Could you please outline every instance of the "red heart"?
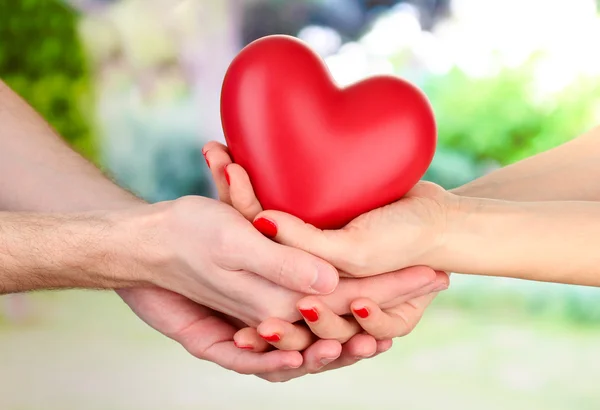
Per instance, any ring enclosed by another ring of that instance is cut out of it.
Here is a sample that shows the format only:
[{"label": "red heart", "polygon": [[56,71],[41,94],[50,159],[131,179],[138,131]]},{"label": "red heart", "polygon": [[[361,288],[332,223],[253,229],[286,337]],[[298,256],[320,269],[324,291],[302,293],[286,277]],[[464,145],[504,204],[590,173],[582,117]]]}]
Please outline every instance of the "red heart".
[{"label": "red heart", "polygon": [[264,208],[290,213],[322,229],[340,228],[360,214],[400,199],[421,179],[432,160],[436,143],[436,128],[433,112],[426,97],[414,86],[398,78],[387,76],[373,77],[344,89],[336,87],[322,59],[300,41],[289,36],[268,36],[251,43],[234,59],[225,76],[221,97],[221,112],[223,129],[233,160],[245,168],[249,175],[257,196]]}]

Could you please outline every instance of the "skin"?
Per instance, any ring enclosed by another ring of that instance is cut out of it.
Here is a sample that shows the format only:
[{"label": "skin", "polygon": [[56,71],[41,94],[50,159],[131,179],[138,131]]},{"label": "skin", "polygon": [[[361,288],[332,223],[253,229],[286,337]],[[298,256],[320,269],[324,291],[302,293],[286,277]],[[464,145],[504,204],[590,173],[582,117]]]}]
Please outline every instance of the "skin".
[{"label": "skin", "polygon": [[[382,309],[377,303],[369,298],[358,298],[350,302],[352,309],[353,317],[343,318],[333,312],[329,307],[313,297],[306,297],[297,303],[298,310],[305,315],[305,325],[293,324],[278,318],[271,318],[261,324],[257,329],[247,328],[240,330],[235,337],[238,347],[255,351],[266,351],[271,345],[281,350],[303,350],[310,346],[316,338],[334,340],[344,343],[359,338],[366,344],[365,334],[357,334],[365,331],[376,340],[379,348],[391,346],[391,338],[408,334],[418,322],[426,306],[438,292],[448,287],[448,275],[442,272],[437,272],[435,282],[418,294],[403,296],[396,299],[394,304]],[[254,193],[248,175],[240,165],[233,164],[226,147],[216,142],[211,142],[205,146],[203,151],[211,169],[221,200],[230,204],[249,220],[253,220],[263,210]],[[264,335],[279,335],[279,340],[274,341]],[[365,310],[369,312],[368,317],[363,317]]]},{"label": "skin", "polygon": [[[487,177],[470,186],[513,185],[503,189],[509,200],[478,198],[474,192],[467,196],[468,186],[451,193],[434,184],[421,183],[400,201],[362,215],[341,230],[321,231],[289,215],[273,211],[261,212],[256,218],[266,218],[278,226],[276,241],[310,251],[354,277],[368,276],[374,273],[418,265],[430,266],[434,269],[465,273],[594,286],[600,286],[600,257],[595,251],[595,243],[600,233],[600,204],[598,200],[599,186],[595,182],[600,175],[597,158],[600,154],[600,132],[596,129],[569,144]],[[531,201],[534,192],[542,201]],[[537,183],[533,183],[531,175],[538,175]],[[542,171],[549,167],[548,176]]]},{"label": "skin", "polygon": [[[359,276],[369,274],[373,260],[383,260],[385,264],[374,269],[381,269],[413,263],[430,263],[442,269],[536,280],[597,285],[595,255],[586,243],[592,243],[598,228],[587,225],[596,214],[597,204],[567,203],[563,201],[600,201],[600,185],[592,183],[600,174],[600,129],[596,128],[566,144],[491,173],[448,193],[433,184],[421,184],[406,198],[398,203],[359,218],[340,232],[321,232],[293,218],[275,213],[262,213],[246,173],[236,165],[226,165],[231,185],[230,190],[234,205],[249,219],[271,215],[278,226],[277,240],[318,252]],[[392,336],[394,327],[378,307],[355,301],[351,309],[368,308],[370,324],[355,315],[356,320],[366,332],[376,336],[383,332]],[[415,325],[433,298],[433,294],[418,299],[406,322],[408,326],[398,329],[394,335],[400,336]],[[243,329],[236,334],[236,340],[259,349],[264,348],[255,329]],[[414,260],[396,257],[398,239],[408,234],[411,240],[421,241],[408,252]],[[340,324],[341,318],[327,314],[318,323],[330,333],[342,333],[347,326]],[[258,333],[266,326],[270,331],[286,331],[292,335],[291,324],[270,319],[259,326]],[[578,267],[564,270],[564,254],[571,252],[585,258]],[[579,242],[565,250],[563,240],[553,237],[547,226],[552,226],[552,231],[579,238]],[[299,308],[306,309],[318,305],[308,298],[298,303]],[[353,258],[358,247],[373,253]],[[315,333],[328,337],[316,325],[308,323]],[[372,236],[373,232],[383,233],[384,240],[379,242]],[[534,233],[522,234],[522,226],[536,229]],[[214,143],[207,148],[227,151]],[[546,254],[549,247],[554,250],[552,259]],[[303,338],[297,335],[298,346],[302,346]],[[548,237],[541,243],[536,234]],[[571,214],[566,206],[581,214]],[[461,249],[472,249],[467,256]],[[508,250],[516,257],[505,257]],[[388,322],[388,326],[372,325]],[[385,243],[392,243],[391,247],[385,248]],[[387,251],[392,257],[384,258]],[[540,244],[532,249],[531,244]]]},{"label": "skin", "polygon": [[[240,328],[275,316],[292,322],[302,318],[293,305],[305,295],[298,291],[330,293],[338,282],[337,273],[330,264],[307,253],[277,244],[261,236],[246,218],[227,205],[205,198],[188,197],[175,201],[149,205],[116,186],[94,167],[69,148],[29,106],[0,81],[0,215],[0,282],[4,293],[36,289],[69,287],[114,288],[137,315],[155,329],[178,342],[193,355],[241,373],[254,374],[271,381],[287,380],[312,371],[328,359],[332,368],[351,364],[354,357],[364,357],[374,354],[359,339],[343,352],[339,341],[320,340],[301,354],[294,351],[248,352],[235,347],[233,337]],[[338,314],[349,313],[349,300],[363,295],[365,290],[383,306],[401,295],[416,292],[435,281],[435,273],[429,268],[416,268],[370,278],[363,282],[342,278],[335,292],[319,299]]]}]

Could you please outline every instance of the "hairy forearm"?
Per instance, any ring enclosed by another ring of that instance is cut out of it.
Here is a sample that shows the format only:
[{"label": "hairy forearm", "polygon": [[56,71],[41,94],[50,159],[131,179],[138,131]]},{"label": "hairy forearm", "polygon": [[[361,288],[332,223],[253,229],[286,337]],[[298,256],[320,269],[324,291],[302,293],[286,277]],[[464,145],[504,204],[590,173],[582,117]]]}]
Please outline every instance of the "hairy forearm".
[{"label": "hairy forearm", "polygon": [[600,201],[600,153],[600,128],[595,128],[587,133],[563,145],[493,172],[454,190],[455,194],[462,196],[509,200],[514,201]]},{"label": "hairy forearm", "polygon": [[[144,202],[116,185],[91,164],[71,149],[32,108],[0,80],[0,210],[46,212],[79,212],[99,209],[108,210],[127,208]],[[127,288],[116,290],[123,298],[128,296]]]},{"label": "hairy forearm", "polygon": [[516,202],[471,198],[463,198],[458,210],[451,213],[441,249],[437,251],[430,262],[432,267],[470,274],[505,276],[533,280],[596,286],[600,286],[600,254],[597,250],[600,236],[600,203],[590,202]]},{"label": "hairy forearm", "polygon": [[0,213],[0,294],[46,289],[69,288],[92,288],[97,289],[122,288],[140,285],[141,281],[134,280],[132,273],[118,267],[122,266],[114,262],[119,255],[114,225],[108,217],[101,213],[85,214],[33,214],[13,213]]},{"label": "hairy forearm", "polygon": [[0,80],[0,210],[11,211],[60,212],[121,208],[141,202],[136,197],[116,185],[106,177],[95,167],[71,149],[31,107],[4,84]]}]

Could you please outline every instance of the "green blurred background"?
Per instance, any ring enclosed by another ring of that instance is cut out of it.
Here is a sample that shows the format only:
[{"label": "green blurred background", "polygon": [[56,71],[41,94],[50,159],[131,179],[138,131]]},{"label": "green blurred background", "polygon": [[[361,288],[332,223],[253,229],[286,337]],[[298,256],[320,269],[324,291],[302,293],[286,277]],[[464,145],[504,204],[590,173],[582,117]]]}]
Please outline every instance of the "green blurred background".
[{"label": "green blurred background", "polygon": [[[600,39],[600,20],[595,0],[487,0],[318,0],[296,1],[272,0],[72,0],[0,0],[0,77],[29,101],[71,144],[121,183],[152,202],[190,194],[213,195],[200,150],[205,141],[222,138],[218,113],[218,95],[223,75],[234,54],[247,43],[266,34],[282,33],[299,36],[320,53],[341,85],[378,73],[395,74],[411,80],[427,93],[436,111],[439,128],[439,149],[426,177],[451,189],[490,171],[568,141],[600,121],[600,57],[595,49]],[[359,409],[600,409],[600,397],[596,381],[600,375],[600,292],[595,289],[453,275],[451,289],[438,298],[414,333],[396,342],[392,352],[347,369],[278,385],[231,373],[193,358],[172,342],[148,329],[112,294],[76,291],[0,297],[0,408],[10,410],[49,409],[274,409],[278,408]]]}]

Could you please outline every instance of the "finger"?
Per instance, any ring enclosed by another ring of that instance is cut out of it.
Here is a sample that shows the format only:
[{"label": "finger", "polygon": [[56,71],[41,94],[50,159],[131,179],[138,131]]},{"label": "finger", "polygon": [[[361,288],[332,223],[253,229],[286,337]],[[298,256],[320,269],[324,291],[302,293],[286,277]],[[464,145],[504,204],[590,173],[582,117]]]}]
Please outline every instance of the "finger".
[{"label": "finger", "polygon": [[342,352],[342,346],[339,342],[331,340],[318,340],[305,351],[303,355],[303,363],[299,368],[280,371],[266,372],[257,376],[272,382],[283,382],[309,374],[318,372],[330,363],[335,363]]},{"label": "finger", "polygon": [[281,244],[306,251],[329,261],[335,266],[345,271],[350,271],[350,269],[346,269],[348,255],[352,255],[352,251],[356,251],[354,244],[349,243],[348,236],[343,235],[343,231],[323,231],[311,225],[292,215],[282,212],[269,210],[259,213],[253,221],[254,226],[263,234]]},{"label": "finger", "polygon": [[360,299],[352,302],[351,307],[353,313],[356,319],[363,329],[378,340],[390,339],[396,337],[401,337],[410,333],[416,326],[420,320],[426,308],[435,297],[437,293],[430,293],[397,306],[393,308],[382,311],[372,300],[366,299]]},{"label": "finger", "polygon": [[252,229],[251,231],[256,237],[249,235],[245,240],[240,242],[236,253],[229,258],[235,263],[226,268],[239,270],[240,269],[252,272],[286,288],[308,294],[328,294],[334,291],[337,286],[339,279],[337,270],[327,262],[300,250],[284,246],[266,239]]},{"label": "finger", "polygon": [[315,335],[305,326],[298,324],[294,324],[275,318],[271,318],[264,321],[258,326],[257,331],[261,338],[275,347],[280,350],[295,351],[302,351],[314,343],[316,339]]},{"label": "finger", "polygon": [[303,360],[302,356],[299,352],[275,350],[263,353],[257,353],[237,348],[232,341],[225,341],[213,344],[206,350],[203,358],[213,362],[227,369],[235,371],[242,374],[258,374],[268,372],[280,371],[287,369],[298,368],[302,366]]},{"label": "finger", "polygon": [[375,355],[371,357],[374,357],[387,351],[390,350],[393,345],[393,340],[391,339],[386,339],[384,340],[378,340],[377,343],[377,347]]},{"label": "finger", "polygon": [[201,359],[213,362],[225,368],[243,374],[253,374],[276,371],[288,368],[299,368],[303,362],[303,357],[299,352],[283,351],[276,350],[264,353],[257,353],[237,348],[234,343],[233,338],[237,329],[218,316],[211,315],[207,309],[207,315],[198,318],[183,330],[169,335],[175,340],[181,344],[189,353]]},{"label": "finger", "polygon": [[[318,369],[317,373],[333,370],[349,366],[354,364],[361,360],[377,355],[378,349],[378,344],[372,336],[362,334],[358,334],[348,341],[342,348],[342,352],[339,357],[339,358],[325,365]],[[305,354],[303,366],[308,366],[307,362],[309,360]]]},{"label": "finger", "polygon": [[431,269],[427,267],[411,267],[403,270],[366,278],[354,279],[341,279],[337,288],[332,294],[319,297],[323,304],[327,306],[337,314],[342,315],[350,313],[349,308],[352,301],[362,297],[367,297],[375,301],[378,305],[382,305],[394,300],[401,296],[410,294],[434,282],[436,278],[435,272]]},{"label": "finger", "polygon": [[378,305],[369,299],[363,298],[352,303],[352,311],[356,319],[362,328],[369,334],[378,340],[383,340],[403,336],[413,329],[406,321],[405,317],[389,314],[381,310]]},{"label": "finger", "polygon": [[258,213],[259,214],[263,209],[254,192],[251,182],[247,173],[242,167],[236,164],[231,164],[226,167],[226,173],[229,177],[230,190],[230,196],[233,207],[247,219],[252,222]]},{"label": "finger", "polygon": [[378,304],[381,309],[389,309],[406,302],[420,297],[426,295],[433,293],[435,294],[448,288],[449,284],[449,279],[448,275],[444,272],[435,272],[435,281],[427,285],[408,294],[400,295],[396,298],[390,301]]},{"label": "finger", "polygon": [[377,353],[377,341],[372,336],[365,334],[359,334],[355,336],[345,344],[342,354],[340,358],[351,362],[356,360],[360,360],[372,357]]},{"label": "finger", "polygon": [[270,350],[272,350],[272,346],[267,342],[260,336],[255,328],[247,327],[241,329],[237,332],[235,334],[233,338],[235,346],[243,350],[247,350],[255,352],[264,352]]},{"label": "finger", "polygon": [[205,155],[207,151],[211,149],[216,148],[223,150],[229,155],[229,150],[227,146],[217,141],[208,141],[204,146],[202,150],[202,154]]},{"label": "finger", "polygon": [[212,175],[220,200],[225,203],[231,204],[231,201],[229,185],[227,181],[228,177],[225,171],[227,166],[232,163],[232,161],[225,147],[219,145],[207,150],[204,155]]},{"label": "finger", "polygon": [[309,296],[300,300],[297,304],[298,309],[304,318],[312,333],[322,339],[336,340],[343,344],[362,330],[357,321],[352,318],[344,318],[336,314],[328,307],[317,298],[313,296]]},{"label": "finger", "polygon": [[448,288],[450,284],[450,276],[447,272],[441,271],[435,271],[436,275],[436,281],[435,279],[436,287],[434,292],[437,292],[442,291],[448,289]]}]

